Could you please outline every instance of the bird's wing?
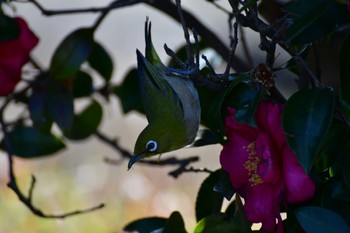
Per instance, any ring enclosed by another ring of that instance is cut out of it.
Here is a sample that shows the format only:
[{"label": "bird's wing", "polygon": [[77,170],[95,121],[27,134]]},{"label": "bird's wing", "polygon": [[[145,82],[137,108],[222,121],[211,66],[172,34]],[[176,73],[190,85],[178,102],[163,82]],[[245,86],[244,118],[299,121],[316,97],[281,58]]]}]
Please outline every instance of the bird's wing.
[{"label": "bird's wing", "polygon": [[181,104],[181,100],[170,84],[166,81],[165,76],[162,71],[158,69],[154,66],[137,50],[138,64],[138,75],[141,94],[143,101],[144,109],[149,123],[155,122],[161,118],[167,118],[167,122],[171,122],[173,120],[183,119],[183,109]]}]

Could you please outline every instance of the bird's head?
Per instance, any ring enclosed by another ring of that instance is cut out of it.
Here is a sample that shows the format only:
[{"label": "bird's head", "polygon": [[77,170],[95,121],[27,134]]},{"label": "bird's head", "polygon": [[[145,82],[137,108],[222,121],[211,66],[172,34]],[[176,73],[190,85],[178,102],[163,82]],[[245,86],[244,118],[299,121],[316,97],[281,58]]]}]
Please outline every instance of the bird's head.
[{"label": "bird's head", "polygon": [[172,127],[169,125],[165,126],[161,124],[149,124],[141,133],[138,138],[135,145],[134,150],[134,154],[129,161],[128,165],[128,169],[130,169],[134,163],[145,157],[149,157],[155,155],[160,154],[179,149],[176,145],[183,144],[182,140],[186,137],[178,134],[184,131],[182,130],[176,130],[176,127],[183,127],[179,126]]}]

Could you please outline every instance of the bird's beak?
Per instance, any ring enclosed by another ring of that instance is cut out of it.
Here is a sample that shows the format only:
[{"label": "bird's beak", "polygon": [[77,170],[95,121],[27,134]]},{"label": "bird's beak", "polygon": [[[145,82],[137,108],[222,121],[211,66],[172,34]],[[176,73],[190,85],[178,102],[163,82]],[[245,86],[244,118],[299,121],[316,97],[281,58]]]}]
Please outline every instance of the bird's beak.
[{"label": "bird's beak", "polygon": [[144,157],[144,153],[142,153],[140,154],[131,156],[131,157],[128,163],[128,170],[130,170],[130,169],[133,165],[135,163],[139,160],[143,158]]}]

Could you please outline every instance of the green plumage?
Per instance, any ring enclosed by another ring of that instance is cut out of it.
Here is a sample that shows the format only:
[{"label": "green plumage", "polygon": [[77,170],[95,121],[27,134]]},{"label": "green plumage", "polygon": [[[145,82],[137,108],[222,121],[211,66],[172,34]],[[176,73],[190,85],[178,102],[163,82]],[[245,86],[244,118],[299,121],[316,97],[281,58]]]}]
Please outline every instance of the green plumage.
[{"label": "green plumage", "polygon": [[129,168],[138,160],[143,157],[146,157],[171,151],[184,147],[194,141],[199,127],[200,119],[200,107],[198,94],[191,80],[185,77],[174,75],[168,76],[165,71],[166,67],[161,61],[153,46],[150,33],[151,25],[146,22],[145,28],[146,50],[146,58],[137,50],[138,72],[139,85],[143,102],[145,113],[149,124],[141,133],[136,142],[134,150],[134,155],[129,162]]}]

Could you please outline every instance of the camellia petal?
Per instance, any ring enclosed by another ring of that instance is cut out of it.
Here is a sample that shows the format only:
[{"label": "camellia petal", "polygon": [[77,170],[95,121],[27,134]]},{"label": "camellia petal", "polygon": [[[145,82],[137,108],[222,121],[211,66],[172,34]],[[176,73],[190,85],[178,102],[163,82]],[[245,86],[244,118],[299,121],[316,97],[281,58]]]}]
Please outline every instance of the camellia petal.
[{"label": "camellia petal", "polygon": [[256,118],[257,128],[252,127],[246,124],[236,122],[234,109],[228,108],[230,115],[226,117],[225,126],[225,131],[228,139],[221,152],[220,157],[220,162],[223,169],[229,174],[232,185],[236,190],[239,195],[245,199],[244,209],[249,221],[256,223],[261,222],[265,231],[283,233],[283,226],[279,209],[282,200],[286,200],[290,203],[303,202],[313,197],[315,190],[315,185],[311,178],[305,173],[288,146],[285,136],[282,129],[282,116],[283,105],[273,103],[265,101],[260,103],[257,109],[255,117]]},{"label": "camellia petal", "polygon": [[273,184],[274,183],[276,184],[280,182],[281,178],[281,171],[280,166],[279,168],[281,158],[279,157],[278,152],[275,148],[273,142],[269,136],[265,133],[261,133],[257,139],[256,144],[256,148],[255,148],[258,158],[259,156],[258,173],[260,177],[262,177],[264,183],[268,182]]},{"label": "camellia petal", "polygon": [[267,184],[265,185],[261,185],[253,187],[250,192],[246,195],[244,209],[248,220],[254,223],[262,223],[263,229],[268,232],[276,232],[276,220],[280,219],[279,206],[282,199],[282,184],[278,185]]},{"label": "camellia petal", "polygon": [[307,200],[313,197],[316,188],[314,183],[311,178],[307,175],[302,167],[301,167],[291,149],[286,145],[283,151],[283,175],[285,184],[287,201],[290,203],[299,203]]},{"label": "camellia petal", "polygon": [[29,53],[35,46],[39,40],[35,35],[29,28],[25,21],[21,18],[16,18],[16,22],[18,23],[20,29],[20,33],[18,37],[13,40],[9,41],[4,41],[0,42],[0,80],[1,84],[0,89],[0,96],[4,96],[12,92],[18,82],[21,78],[21,74],[22,66],[29,61]]},{"label": "camellia petal", "polygon": [[265,101],[260,103],[256,110],[255,119],[259,129],[261,129],[266,132],[272,137],[275,142],[275,145],[279,146],[278,150],[282,150],[281,146],[285,144],[286,140],[283,130],[282,125],[282,112],[283,106],[280,104],[274,104],[270,102]]}]

